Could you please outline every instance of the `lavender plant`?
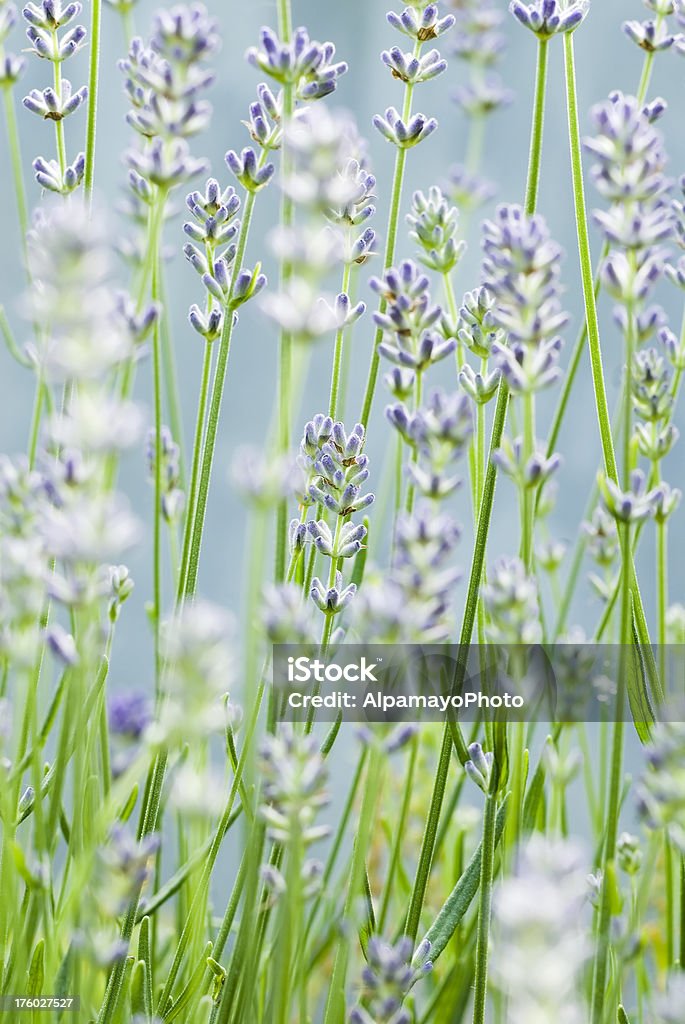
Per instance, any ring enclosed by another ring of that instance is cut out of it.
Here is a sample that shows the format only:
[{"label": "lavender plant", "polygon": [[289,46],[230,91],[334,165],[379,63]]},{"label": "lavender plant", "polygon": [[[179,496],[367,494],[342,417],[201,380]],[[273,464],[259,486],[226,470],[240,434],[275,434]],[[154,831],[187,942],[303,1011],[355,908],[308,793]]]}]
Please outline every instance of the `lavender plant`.
[{"label": "lavender plant", "polygon": [[[577,92],[575,41],[589,70],[601,6],[588,0],[512,0],[507,14],[492,2],[411,0],[384,21],[360,4],[336,12],[351,28],[345,58],[293,22],[292,0],[281,0],[243,57],[257,88],[238,128],[242,20],[198,5],[161,6],[145,36],[133,32],[133,0],[92,1],[87,32],[79,2],[26,3],[28,55],[15,56],[18,11],[0,0],[0,67],[8,209],[4,251],[23,255],[21,295],[14,299],[15,260],[0,289],[8,441],[0,462],[0,1008],[11,1022],[40,1013],[98,1023],[428,1024],[440,1021],[626,1024],[681,1021],[685,931],[685,803],[682,666],[685,615],[676,564],[680,542],[679,403],[685,359],[685,180],[679,172],[678,97],[663,74],[664,98],[652,90],[653,71],[685,53],[685,11],[681,0],[645,0],[615,26],[616,75],[642,51],[638,83],[620,80],[607,99]],[[570,178],[549,173],[544,143],[549,67],[563,64]],[[117,174],[104,162],[103,95],[133,138]],[[530,126],[504,76],[507,46],[524,72],[535,49]],[[380,54],[382,95],[360,102],[371,76],[363,52],[375,26],[387,47]],[[24,159],[38,119],[54,122],[54,149]],[[109,56],[115,14],[125,30],[118,77]],[[577,341],[566,354],[576,288],[584,299]],[[499,165],[498,204],[472,223],[496,192],[480,174]],[[116,220],[108,183],[117,176],[126,196]],[[497,161],[496,121],[506,126],[507,161]],[[565,209],[574,211],[574,241],[562,248]],[[389,397],[383,416],[376,409],[380,366]],[[29,413],[15,399],[25,381],[35,394]],[[25,71],[31,79],[18,106],[16,89]],[[221,148],[221,166],[198,155]],[[527,160],[524,192],[513,184]]]}]

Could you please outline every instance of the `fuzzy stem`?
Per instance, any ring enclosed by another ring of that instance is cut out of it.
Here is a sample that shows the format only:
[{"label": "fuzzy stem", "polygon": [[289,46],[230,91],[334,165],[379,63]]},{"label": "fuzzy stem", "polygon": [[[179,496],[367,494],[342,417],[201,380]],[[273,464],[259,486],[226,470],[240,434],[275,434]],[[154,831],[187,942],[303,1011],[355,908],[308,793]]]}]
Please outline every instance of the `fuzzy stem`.
[{"label": "fuzzy stem", "polygon": [[533,116],[533,125],[531,133],[525,203],[525,208],[528,215],[532,214],[536,209],[540,178],[542,150],[541,140],[546,94],[546,88],[548,69],[548,39],[538,39],[535,88]]},{"label": "fuzzy stem", "polygon": [[[278,445],[280,453],[287,454],[290,447],[290,432],[293,336],[285,331],[281,331],[279,342],[278,413]],[[283,500],[279,503],[277,511],[275,557],[275,578],[278,583],[285,578],[287,526],[288,514],[287,502]],[[278,17],[279,31],[283,42],[288,44],[292,35],[292,16],[290,0],[278,0]],[[282,121],[285,128],[292,119],[295,106],[295,96],[292,82],[286,82],[283,87],[283,110]],[[294,219],[294,203],[284,189],[281,206],[281,228],[286,229],[292,226]],[[288,149],[284,138],[282,156],[282,176],[286,180],[290,169]],[[286,285],[292,274],[292,267],[287,259],[281,263],[281,286]]]},{"label": "fuzzy stem", "polygon": [[607,868],[615,859],[622,779],[625,688],[626,671],[630,671],[627,653],[633,649],[629,646],[631,635],[631,609],[630,524],[619,524],[623,552],[621,630],[614,731],[603,855],[604,883],[602,887],[592,988],[592,1024],[603,1024],[611,926],[611,890]]},{"label": "fuzzy stem", "polygon": [[22,240],[22,248],[26,262],[28,273],[27,245],[26,238],[29,226],[28,204],[22,169],[22,160],[13,91],[7,86],[2,89],[5,114],[7,137],[15,194],[17,214]]},{"label": "fuzzy stem", "polygon": [[[153,393],[154,415],[154,504],[153,537],[153,618],[154,640],[155,690],[158,699],[161,680],[161,661],[160,638],[162,606],[162,563],[161,542],[162,520],[162,376],[161,339],[158,319],[156,318],[153,333]],[[160,190],[155,200],[154,223],[154,240],[152,278],[152,301],[156,301],[159,297],[160,245],[163,222],[163,213],[166,201],[166,191]]]},{"label": "fuzzy stem", "polygon": [[495,827],[497,807],[496,798],[493,794],[488,794],[485,801],[482,836],[482,849],[480,871],[478,922],[475,973],[475,984],[473,1014],[473,1024],[484,1024],[487,988],[488,964],[488,952],[492,895],[495,843]]},{"label": "fuzzy stem", "polygon": [[[526,569],[527,573],[531,574],[533,567],[533,541],[535,510],[535,489],[523,483],[523,516],[521,536],[521,557]],[[534,397],[533,393],[528,393],[523,397],[524,411],[524,465],[533,456],[535,444],[534,434],[535,430],[535,414]]]},{"label": "fuzzy stem", "polygon": [[571,157],[573,190],[581,274],[587,325],[596,409],[606,473],[615,481],[619,480],[613,442],[605,385],[595,296],[583,178],[573,42],[573,34],[567,33],[564,37],[569,139]]},{"label": "fuzzy stem", "polygon": [[[490,442],[488,465],[485,477],[460,638],[460,649],[465,651],[470,644],[477,613],[479,595],[485,560],[485,555],[494,499],[497,471],[491,455],[500,445],[506,419],[509,397],[509,390],[503,378],[499,386]],[[442,745],[413,888],[404,932],[412,938],[416,937],[436,840],[454,739],[451,722],[447,722],[443,734]],[[530,217],[535,211],[537,201],[543,134],[546,85],[546,57],[538,55],[538,71],[541,67],[544,73],[536,75],[536,94],[534,102],[529,162],[528,183],[526,190],[526,212]]]},{"label": "fuzzy stem", "polygon": [[[329,405],[329,415],[334,421],[337,417],[339,400],[342,362],[345,334],[344,326],[337,331],[335,343]],[[352,267],[347,262],[344,267],[341,291],[345,294],[349,293]]]},{"label": "fuzzy stem", "polygon": [[[380,745],[373,744],[368,763],[367,773],[350,871],[350,878],[343,911],[343,921],[350,922],[354,907],[362,892],[365,873],[365,860],[372,834],[376,806],[381,787],[383,771],[383,752]],[[345,984],[349,954],[349,946],[347,936],[342,934],[337,944],[332,976],[325,1011],[324,1024],[343,1024],[345,1017]]]},{"label": "fuzzy stem", "polygon": [[89,207],[92,203],[94,180],[96,129],[100,54],[101,16],[102,0],[91,0],[90,47],[88,98],[84,181],[85,197]]},{"label": "fuzzy stem", "polygon": [[[579,255],[586,316],[595,401],[605,472],[613,481],[618,482],[618,471],[614,449],[603,368],[594,286],[583,178],[574,53],[573,33],[566,33],[564,37],[569,139]],[[639,641],[645,650],[650,680],[658,698],[663,699],[663,691],[649,651],[649,633],[631,551],[630,546],[624,551],[629,560],[635,627]]]},{"label": "fuzzy stem", "polygon": [[192,534],[192,526],[195,514],[197,499],[197,491],[203,447],[203,437],[213,353],[213,342],[207,340],[205,347],[197,411],[188,499],[184,529],[182,555],[177,584],[177,604],[181,601],[185,591]]}]

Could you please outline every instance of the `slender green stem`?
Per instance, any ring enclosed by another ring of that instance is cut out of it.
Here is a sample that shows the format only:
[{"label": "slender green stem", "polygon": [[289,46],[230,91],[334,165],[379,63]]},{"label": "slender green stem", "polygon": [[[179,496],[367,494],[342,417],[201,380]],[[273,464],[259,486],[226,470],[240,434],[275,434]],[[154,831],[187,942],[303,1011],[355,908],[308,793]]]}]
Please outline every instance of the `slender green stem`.
[{"label": "slender green stem", "polygon": [[[384,756],[380,745],[374,744],[371,750],[368,763],[367,774],[356,836],[349,881],[343,913],[343,920],[349,922],[356,902],[362,894],[365,871],[365,860],[371,838],[376,806],[381,787]],[[344,935],[338,941],[324,1019],[324,1024],[343,1024],[345,1017],[345,984],[349,954],[348,936]]]},{"label": "slender green stem", "polygon": [[[291,334],[282,329],[279,340],[278,415],[278,450],[286,455],[290,447],[290,435],[293,339]],[[278,583],[285,578],[288,507],[284,499],[279,503],[277,511],[275,555],[275,578]],[[278,20],[280,37],[287,44],[292,37],[292,13],[290,0],[278,0]],[[295,96],[292,82],[286,82],[283,87],[283,124],[287,125],[293,116],[295,107]],[[281,205],[281,228],[286,229],[292,226],[294,219],[294,205],[291,196],[284,189]],[[280,267],[281,286],[286,285],[292,275],[292,264],[285,258]],[[282,152],[282,177],[287,178],[290,168],[290,157],[284,140]]]},{"label": "slender green stem", "polygon": [[[346,328],[342,325],[336,333],[329,405],[329,416],[335,420],[338,414],[338,410],[343,352]],[[344,268],[341,291],[345,294],[349,293],[352,268],[351,264],[346,263]]]},{"label": "slender green stem", "polygon": [[[500,446],[508,409],[509,391],[503,378],[499,386],[491,435],[488,464],[484,483],[459,644],[462,651],[466,651],[471,641],[477,613],[480,587],[484,569],[486,548],[493,508],[497,471],[491,455]],[[407,917],[406,935],[416,938],[424,896],[432,862],[453,745],[455,741],[452,722],[448,721],[445,726],[438,765]],[[535,212],[539,182],[539,172],[543,138],[547,61],[538,54],[538,73],[536,77],[536,91],[531,132],[532,137],[529,160],[528,185],[526,191],[526,213],[530,215]],[[465,671],[465,664],[460,657],[459,671]]]},{"label": "slender green stem", "polygon": [[536,210],[540,178],[542,153],[541,138],[546,96],[546,88],[548,69],[548,51],[549,41],[542,38],[538,40],[535,89],[533,113],[533,126],[531,131],[528,169],[526,187],[525,209],[529,215]]},{"label": "slender green stem", "polygon": [[86,135],[84,184],[86,201],[89,206],[92,202],[94,182],[96,129],[99,77],[101,17],[102,0],[91,0],[90,47],[87,120]]},{"label": "slender green stem", "polygon": [[[415,376],[414,408],[416,412],[420,408],[422,400],[423,380],[423,374],[421,370],[417,370]],[[410,478],[407,490],[406,501],[405,506],[407,513],[411,515],[414,506],[415,492],[415,484],[413,478]],[[411,451],[411,462],[414,463],[418,460],[418,448],[415,444]]]},{"label": "slender green stem", "polygon": [[384,934],[385,927],[390,906],[394,882],[403,849],[406,843],[406,827],[412,798],[414,794],[415,774],[419,749],[418,734],[414,734],[410,742],[410,749],[404,784],[402,788],[402,800],[394,834],[383,891],[377,925],[379,934]]},{"label": "slender green stem", "polygon": [[628,655],[631,650],[631,591],[630,524],[619,524],[623,552],[621,630],[614,731],[603,854],[604,876],[605,883],[602,887],[597,934],[597,945],[594,964],[592,995],[592,1024],[603,1024],[610,942],[612,890],[607,869],[612,865],[615,857],[618,828],[623,767],[624,711],[625,700],[626,672],[631,670]]},{"label": "slender green stem", "polygon": [[[63,180],[67,164],[65,142],[64,123],[62,118],[54,121],[55,129],[56,145],[61,177]],[[61,103],[62,95],[61,62],[53,61],[53,86],[58,104]],[[52,32],[53,38],[53,42],[57,45],[57,32],[54,28]]]},{"label": "slender green stem", "polygon": [[[533,544],[535,509],[535,489],[523,483],[523,518],[521,534],[521,558],[529,574],[533,571]],[[535,416],[534,397],[533,393],[527,393],[523,398],[524,433],[523,437],[524,463],[527,464],[529,459],[533,456],[535,448]]]},{"label": "slender green stem", "polygon": [[177,605],[181,601],[185,591],[192,536],[192,531],[197,501],[197,492],[203,448],[203,439],[214,343],[207,340],[205,346],[193,446],[193,453],[188,498],[184,528],[181,563],[177,583]]},{"label": "slender green stem", "polygon": [[161,346],[166,403],[168,414],[168,422],[173,439],[179,445],[179,471],[180,487],[184,487],[186,477],[183,421],[172,332],[167,299],[164,268],[163,263],[160,267],[160,281],[159,288],[162,313],[160,326]]},{"label": "slender green stem", "polygon": [[[162,605],[162,552],[161,548],[162,526],[162,370],[160,325],[157,317],[153,331],[153,393],[154,415],[154,508],[153,531],[153,608],[154,654],[156,693],[158,699],[161,680],[161,650],[160,645]],[[156,243],[153,253],[152,284],[152,301],[157,301],[159,297],[160,250],[164,207],[166,202],[166,191],[160,190],[155,200],[155,224],[154,228]]]},{"label": "slender green stem", "polygon": [[473,1024],[484,1024],[486,1003],[488,967],[488,952],[492,897],[495,839],[495,827],[497,812],[496,797],[489,793],[486,798],[483,818],[482,847],[480,871],[478,921],[475,973],[475,984],[473,1014]]},{"label": "slender green stem", "polygon": [[[565,33],[564,38],[567,105],[573,188],[579,254],[595,400],[605,472],[613,481],[618,482],[618,470],[614,449],[604,376],[595,295],[584,188],[576,82],[573,33]],[[663,700],[663,690],[653,662],[653,655],[650,651],[649,633],[631,551],[629,546],[625,551],[630,560],[630,569],[634,619],[637,636],[645,652],[650,680],[657,697]]]},{"label": "slender green stem", "polygon": [[210,883],[211,876],[222,841],[227,830],[236,796],[240,787],[254,735],[263,698],[264,682],[262,678],[254,701],[240,758],[222,814],[221,820],[216,830],[212,843],[202,867],[202,874],[196,889],[193,904],[189,910],[166,981],[158,1002],[158,1010],[162,1012],[172,994],[174,987],[192,931],[194,906],[202,901]]},{"label": "slender green stem", "polygon": [[618,477],[604,377],[590,248],[587,215],[584,190],[573,41],[573,34],[565,33],[564,38],[569,138],[571,157],[573,190],[579,254],[596,408],[606,474],[617,482]]},{"label": "slender green stem", "polygon": [[13,91],[8,85],[2,89],[8,143],[15,193],[17,214],[22,241],[22,248],[26,259],[27,255],[26,240],[29,224],[28,205],[24,181],[22,160]]},{"label": "slender green stem", "polygon": [[666,520],[660,517],[656,525],[657,541],[657,639],[659,647],[659,674],[665,688],[666,687],[667,671],[667,634],[666,623],[668,604],[668,593],[667,524]]}]

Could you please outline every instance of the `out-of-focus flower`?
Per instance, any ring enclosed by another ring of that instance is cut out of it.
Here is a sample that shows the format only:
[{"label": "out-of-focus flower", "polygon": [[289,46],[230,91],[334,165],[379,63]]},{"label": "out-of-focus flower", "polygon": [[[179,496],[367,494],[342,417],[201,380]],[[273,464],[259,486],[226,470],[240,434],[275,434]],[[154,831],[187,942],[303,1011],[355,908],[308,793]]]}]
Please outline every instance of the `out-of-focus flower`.
[{"label": "out-of-focus flower", "polygon": [[586,890],[586,871],[580,851],[568,841],[552,842],[536,834],[523,849],[515,874],[501,882],[494,893],[493,910],[495,938],[491,962],[494,979],[507,999],[511,1024],[528,1024],[532,1021],[556,1021],[560,1024],[580,1024],[586,1019],[580,998],[581,974],[588,951],[588,940],[580,926]]}]

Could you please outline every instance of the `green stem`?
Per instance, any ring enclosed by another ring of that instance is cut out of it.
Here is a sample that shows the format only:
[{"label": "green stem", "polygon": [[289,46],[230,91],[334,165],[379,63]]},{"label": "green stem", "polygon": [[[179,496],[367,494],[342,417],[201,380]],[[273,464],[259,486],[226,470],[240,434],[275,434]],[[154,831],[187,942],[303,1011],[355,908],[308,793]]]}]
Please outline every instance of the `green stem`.
[{"label": "green stem", "polygon": [[569,141],[571,157],[573,190],[581,274],[596,408],[606,474],[614,481],[618,481],[618,472],[614,450],[604,377],[590,248],[587,215],[584,190],[573,41],[573,33],[565,33],[564,38]]},{"label": "green stem", "polygon": [[[605,472],[613,481],[618,482],[618,471],[614,449],[604,376],[595,295],[584,188],[575,68],[573,33],[566,33],[564,37],[569,139],[571,158],[573,189],[582,284],[583,289],[595,401]],[[663,699],[663,691],[650,651],[649,633],[631,551],[629,546],[625,552],[629,562],[635,626],[638,639],[645,652],[651,684],[659,700]]]},{"label": "green stem", "polygon": [[173,439],[179,445],[179,470],[180,486],[184,487],[186,478],[183,420],[181,409],[181,402],[176,367],[176,363],[167,298],[165,283],[164,265],[161,265],[159,290],[162,313],[160,326],[161,346],[166,401],[168,412],[168,422]]},{"label": "green stem", "polygon": [[[63,179],[67,164],[65,142],[64,123],[62,118],[54,121],[55,127],[56,146],[61,178]],[[58,61],[53,61],[53,86],[58,103],[61,103],[62,95],[61,70],[61,63]],[[56,44],[57,36],[57,32],[53,29],[53,40]]]},{"label": "green stem", "polygon": [[[279,340],[278,415],[278,450],[285,455],[290,449],[290,432],[293,336],[282,329]],[[286,500],[278,503],[276,523],[275,566],[275,581],[280,582],[285,578],[288,509]],[[290,0],[278,0],[278,18],[279,32],[283,42],[288,44],[292,35],[292,14]],[[286,82],[283,87],[283,107],[282,122],[285,127],[294,115],[295,101],[293,82]],[[294,204],[289,194],[284,189],[281,205],[281,228],[286,229],[292,226],[294,219]],[[292,274],[292,267],[288,259],[283,259],[280,270],[281,287],[287,284]],[[286,179],[290,171],[290,161],[288,147],[283,142],[281,175]]]},{"label": "green stem", "polygon": [[10,87],[4,87],[3,92],[7,137],[15,192],[17,214],[22,240],[22,246],[28,270],[27,249],[26,238],[29,226],[28,206],[23,175],[22,161],[13,92]]},{"label": "green stem", "polygon": [[[329,405],[329,415],[334,421],[337,415],[339,400],[341,373],[345,333],[344,325],[337,331],[335,343]],[[347,262],[344,268],[341,291],[345,294],[349,293],[352,267]]]},{"label": "green stem", "polygon": [[[417,369],[415,376],[415,385],[414,406],[415,412],[420,408],[422,400],[423,380],[423,372]],[[405,506],[407,514],[411,515],[414,506],[415,492],[415,485],[413,480],[410,476],[408,485]],[[418,458],[418,447],[414,446],[411,452],[411,462],[415,463]]]},{"label": "green stem", "polygon": [[[162,370],[160,326],[158,317],[153,328],[153,390],[155,445],[154,480],[153,566],[153,607],[154,653],[156,695],[158,699],[161,679],[161,639],[162,589],[162,553],[161,549],[162,525]],[[153,303],[159,299],[160,246],[163,221],[163,212],[166,200],[166,191],[160,190],[155,201],[155,222],[154,235],[156,242],[153,252],[152,285],[151,291]]]},{"label": "green stem", "polygon": [[[489,456],[479,515],[459,644],[461,651],[466,651],[471,641],[476,615],[494,499],[497,471],[491,455],[500,446],[507,414],[509,391],[503,378],[499,385],[490,443]],[[438,765],[407,917],[406,934],[415,939],[431,866],[451,757],[452,746],[455,740],[452,729],[453,723],[448,721],[445,726]],[[528,184],[526,191],[526,213],[531,216],[535,211],[538,196],[539,174],[543,137],[547,63],[546,56],[538,54],[538,69],[531,134],[532,138],[529,159]],[[459,671],[465,671],[465,665],[460,657]]]},{"label": "green stem", "polygon": [[[533,565],[533,543],[535,508],[535,489],[523,483],[523,518],[521,534],[521,557],[528,573],[532,573]],[[524,435],[523,439],[524,465],[533,456],[535,447],[534,427],[535,419],[534,394],[527,393],[523,396],[524,412]]]},{"label": "green stem", "polygon": [[90,206],[92,201],[94,178],[96,131],[100,52],[101,18],[102,0],[91,0],[90,49],[87,121],[86,136],[84,186],[86,202]]},{"label": "green stem", "polygon": [[392,845],[378,918],[378,932],[381,936],[384,932],[393,891],[393,886],[402,851],[406,845],[406,827],[412,798],[414,794],[415,773],[419,748],[417,733],[410,740],[410,751],[405,780],[402,790],[402,800]]},{"label": "green stem", "polygon": [[[570,396],[587,338],[587,322],[583,322],[579,332],[565,376],[558,404],[554,414],[553,420],[548,439],[547,456],[551,456],[555,450],[561,428],[568,406]],[[654,53],[647,52],[645,56],[640,82],[637,94],[638,103],[644,103],[649,85],[654,59]],[[609,242],[604,242],[602,249],[598,266],[602,265],[610,250]],[[601,280],[598,270],[594,277],[594,292],[596,301],[601,287]],[[663,15],[658,15],[655,20],[659,26],[663,20]]]},{"label": "green stem", "polygon": [[488,952],[491,910],[495,845],[496,799],[494,795],[488,793],[485,803],[483,822],[479,893],[478,926],[475,971],[475,984],[473,1014],[473,1024],[484,1024],[487,989],[488,963]]},{"label": "green stem", "polygon": [[[350,872],[350,878],[343,913],[343,921],[350,922],[356,902],[362,894],[365,874],[365,860],[371,838],[377,802],[381,787],[384,757],[381,745],[373,745],[369,758],[365,785]],[[343,1024],[345,1017],[345,984],[349,954],[349,944],[347,935],[342,935],[338,941],[324,1019],[324,1024]]]},{"label": "green stem", "polygon": [[548,69],[548,39],[539,39],[537,53],[535,91],[533,113],[533,123],[531,133],[526,189],[525,208],[528,215],[532,214],[536,209],[540,178],[542,150],[541,141],[546,95],[546,88]]},{"label": "green stem", "polygon": [[608,869],[615,859],[622,782],[625,688],[626,671],[630,671],[631,667],[628,663],[628,655],[631,636],[631,607],[630,524],[619,524],[623,551],[621,631],[614,732],[603,856],[604,882],[602,886],[592,987],[592,1024],[603,1024],[610,942],[612,890]]},{"label": "green stem", "polygon": [[212,361],[213,347],[213,342],[207,340],[205,347],[198,403],[194,439],[190,481],[188,495],[188,502],[184,527],[181,564],[177,584],[177,592],[176,596],[177,604],[181,602],[186,585],[193,525],[197,501],[197,491],[203,448],[203,437]]},{"label": "green stem", "polygon": [[202,868],[202,873],[175,952],[174,958],[158,1002],[158,1012],[163,1012],[172,993],[192,932],[195,909],[201,902],[210,884],[211,876],[222,841],[226,833],[233,810],[233,805],[243,777],[262,702],[264,690],[263,678],[257,692],[247,728],[242,752],[221,818]]}]

